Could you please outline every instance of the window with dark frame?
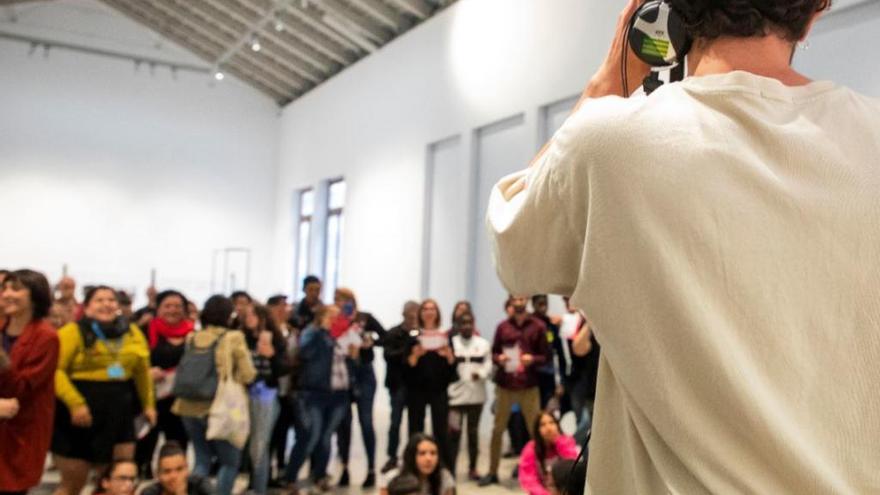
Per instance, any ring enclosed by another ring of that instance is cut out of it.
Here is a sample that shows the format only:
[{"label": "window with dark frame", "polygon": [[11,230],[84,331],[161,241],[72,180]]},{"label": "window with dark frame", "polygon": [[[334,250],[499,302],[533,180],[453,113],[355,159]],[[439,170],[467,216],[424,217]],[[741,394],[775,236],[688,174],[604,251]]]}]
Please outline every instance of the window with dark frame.
[{"label": "window with dark frame", "polygon": [[315,194],[312,188],[300,190],[299,197],[299,215],[297,227],[296,252],[296,259],[294,281],[294,289],[300,292],[302,279],[308,275],[313,216],[314,212],[314,200]]},{"label": "window with dark frame", "polygon": [[343,231],[346,184],[342,178],[330,181],[328,186],[327,205],[327,216],[325,244],[325,270],[324,297],[326,301],[331,301],[339,282],[339,276],[341,269],[341,250]]}]

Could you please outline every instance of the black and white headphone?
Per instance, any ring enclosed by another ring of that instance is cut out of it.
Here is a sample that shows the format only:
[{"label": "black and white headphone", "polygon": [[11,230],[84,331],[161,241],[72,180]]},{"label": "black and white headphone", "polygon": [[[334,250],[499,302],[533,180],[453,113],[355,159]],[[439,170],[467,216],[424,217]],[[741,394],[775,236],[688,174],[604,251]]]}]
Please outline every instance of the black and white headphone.
[{"label": "black and white headphone", "polygon": [[[638,58],[653,68],[652,73],[645,81],[645,90],[648,94],[662,85],[657,71],[671,70],[671,82],[683,79],[685,58],[693,43],[687,32],[684,19],[672,6],[669,0],[649,0],[642,5],[630,19],[626,41]],[[623,76],[624,92],[628,94],[627,81],[625,71],[626,50],[624,50]]]}]

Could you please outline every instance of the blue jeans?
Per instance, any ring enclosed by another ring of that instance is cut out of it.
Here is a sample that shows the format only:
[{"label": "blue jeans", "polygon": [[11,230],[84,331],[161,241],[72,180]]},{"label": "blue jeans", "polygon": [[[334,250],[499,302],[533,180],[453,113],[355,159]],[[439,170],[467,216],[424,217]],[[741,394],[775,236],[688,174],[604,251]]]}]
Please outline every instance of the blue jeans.
[{"label": "blue jeans", "polygon": [[306,459],[312,457],[311,478],[317,480],[326,476],[326,471],[330,458],[332,436],[344,418],[346,407],[350,408],[349,391],[319,392],[303,391],[299,393],[298,401],[303,413],[303,425],[306,431],[302,437],[298,434],[290,460],[286,468],[285,477],[288,482],[297,482],[299,472]]},{"label": "blue jeans", "polygon": [[[372,473],[375,468],[376,437],[373,422],[373,407],[377,384],[371,363],[360,369],[357,374],[351,399],[357,410],[358,418],[367,457],[367,473]],[[350,456],[351,436],[351,425],[353,420],[352,409],[350,405],[346,409],[346,413],[337,432],[337,441],[340,458],[344,466],[348,465]]]},{"label": "blue jeans", "polygon": [[271,457],[269,451],[272,432],[279,413],[279,405],[277,399],[277,389],[274,394],[269,393],[264,396],[255,396],[252,391],[249,400],[250,421],[249,452],[252,468],[251,489],[256,493],[262,495],[266,493],[270,472]]},{"label": "blue jeans", "polygon": [[235,480],[238,473],[241,457],[241,450],[237,448],[227,441],[207,440],[206,436],[207,428],[207,417],[182,417],[183,424],[195,451],[195,467],[192,474],[204,477],[209,477],[213,459],[216,457],[220,464],[220,468],[217,475],[217,495],[232,495]]},{"label": "blue jeans", "polygon": [[389,440],[387,454],[390,459],[397,459],[400,440],[400,427],[403,416],[403,412],[406,407],[406,387],[401,385],[394,389],[389,389],[391,397],[391,420],[389,434]]},{"label": "blue jeans", "polygon": [[577,425],[574,437],[576,441],[579,445],[585,441],[592,425],[592,415],[594,402],[593,398],[588,396],[588,384],[587,380],[580,380],[571,385],[570,396],[572,407],[576,417]]}]

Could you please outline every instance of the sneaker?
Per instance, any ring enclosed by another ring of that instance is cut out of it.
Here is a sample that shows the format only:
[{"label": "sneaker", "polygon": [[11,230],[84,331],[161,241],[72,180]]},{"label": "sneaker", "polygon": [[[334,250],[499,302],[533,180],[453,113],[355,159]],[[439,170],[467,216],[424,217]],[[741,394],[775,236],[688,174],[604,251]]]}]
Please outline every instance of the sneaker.
[{"label": "sneaker", "polygon": [[478,485],[480,487],[486,487],[493,484],[498,484],[499,482],[498,476],[494,474],[488,474],[480,479]]},{"label": "sneaker", "polygon": [[384,466],[380,469],[381,474],[386,474],[391,471],[397,468],[398,461],[397,458],[389,458],[389,459]]},{"label": "sneaker", "polygon": [[362,488],[370,488],[374,487],[376,483],[375,474],[376,473],[370,472],[367,476],[365,480],[362,485]]},{"label": "sneaker", "polygon": [[481,480],[481,476],[479,474],[475,469],[469,471],[468,478],[471,481],[479,481]]},{"label": "sneaker", "polygon": [[350,479],[348,470],[344,469],[338,483],[338,486],[343,487],[348,487],[350,483]]}]

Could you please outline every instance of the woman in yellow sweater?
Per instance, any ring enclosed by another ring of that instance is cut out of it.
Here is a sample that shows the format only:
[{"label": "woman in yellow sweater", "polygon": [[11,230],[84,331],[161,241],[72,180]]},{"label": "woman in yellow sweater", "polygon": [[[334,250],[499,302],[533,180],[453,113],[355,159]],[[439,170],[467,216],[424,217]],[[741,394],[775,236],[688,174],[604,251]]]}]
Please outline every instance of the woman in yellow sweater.
[{"label": "woman in yellow sweater", "polygon": [[[58,467],[61,473],[61,483],[54,495],[78,495],[85,485],[92,467],[99,470],[116,458],[133,458],[135,445],[134,421],[139,404],[150,423],[155,425],[156,417],[153,385],[150,375],[149,349],[146,339],[139,329],[120,316],[116,290],[106,286],[98,286],[87,292],[84,303],[84,317],[77,322],[67,324],[58,331],[60,353],[55,380],[56,395],[60,402],[56,410],[52,449]],[[135,399],[132,381],[138,394]]]}]

